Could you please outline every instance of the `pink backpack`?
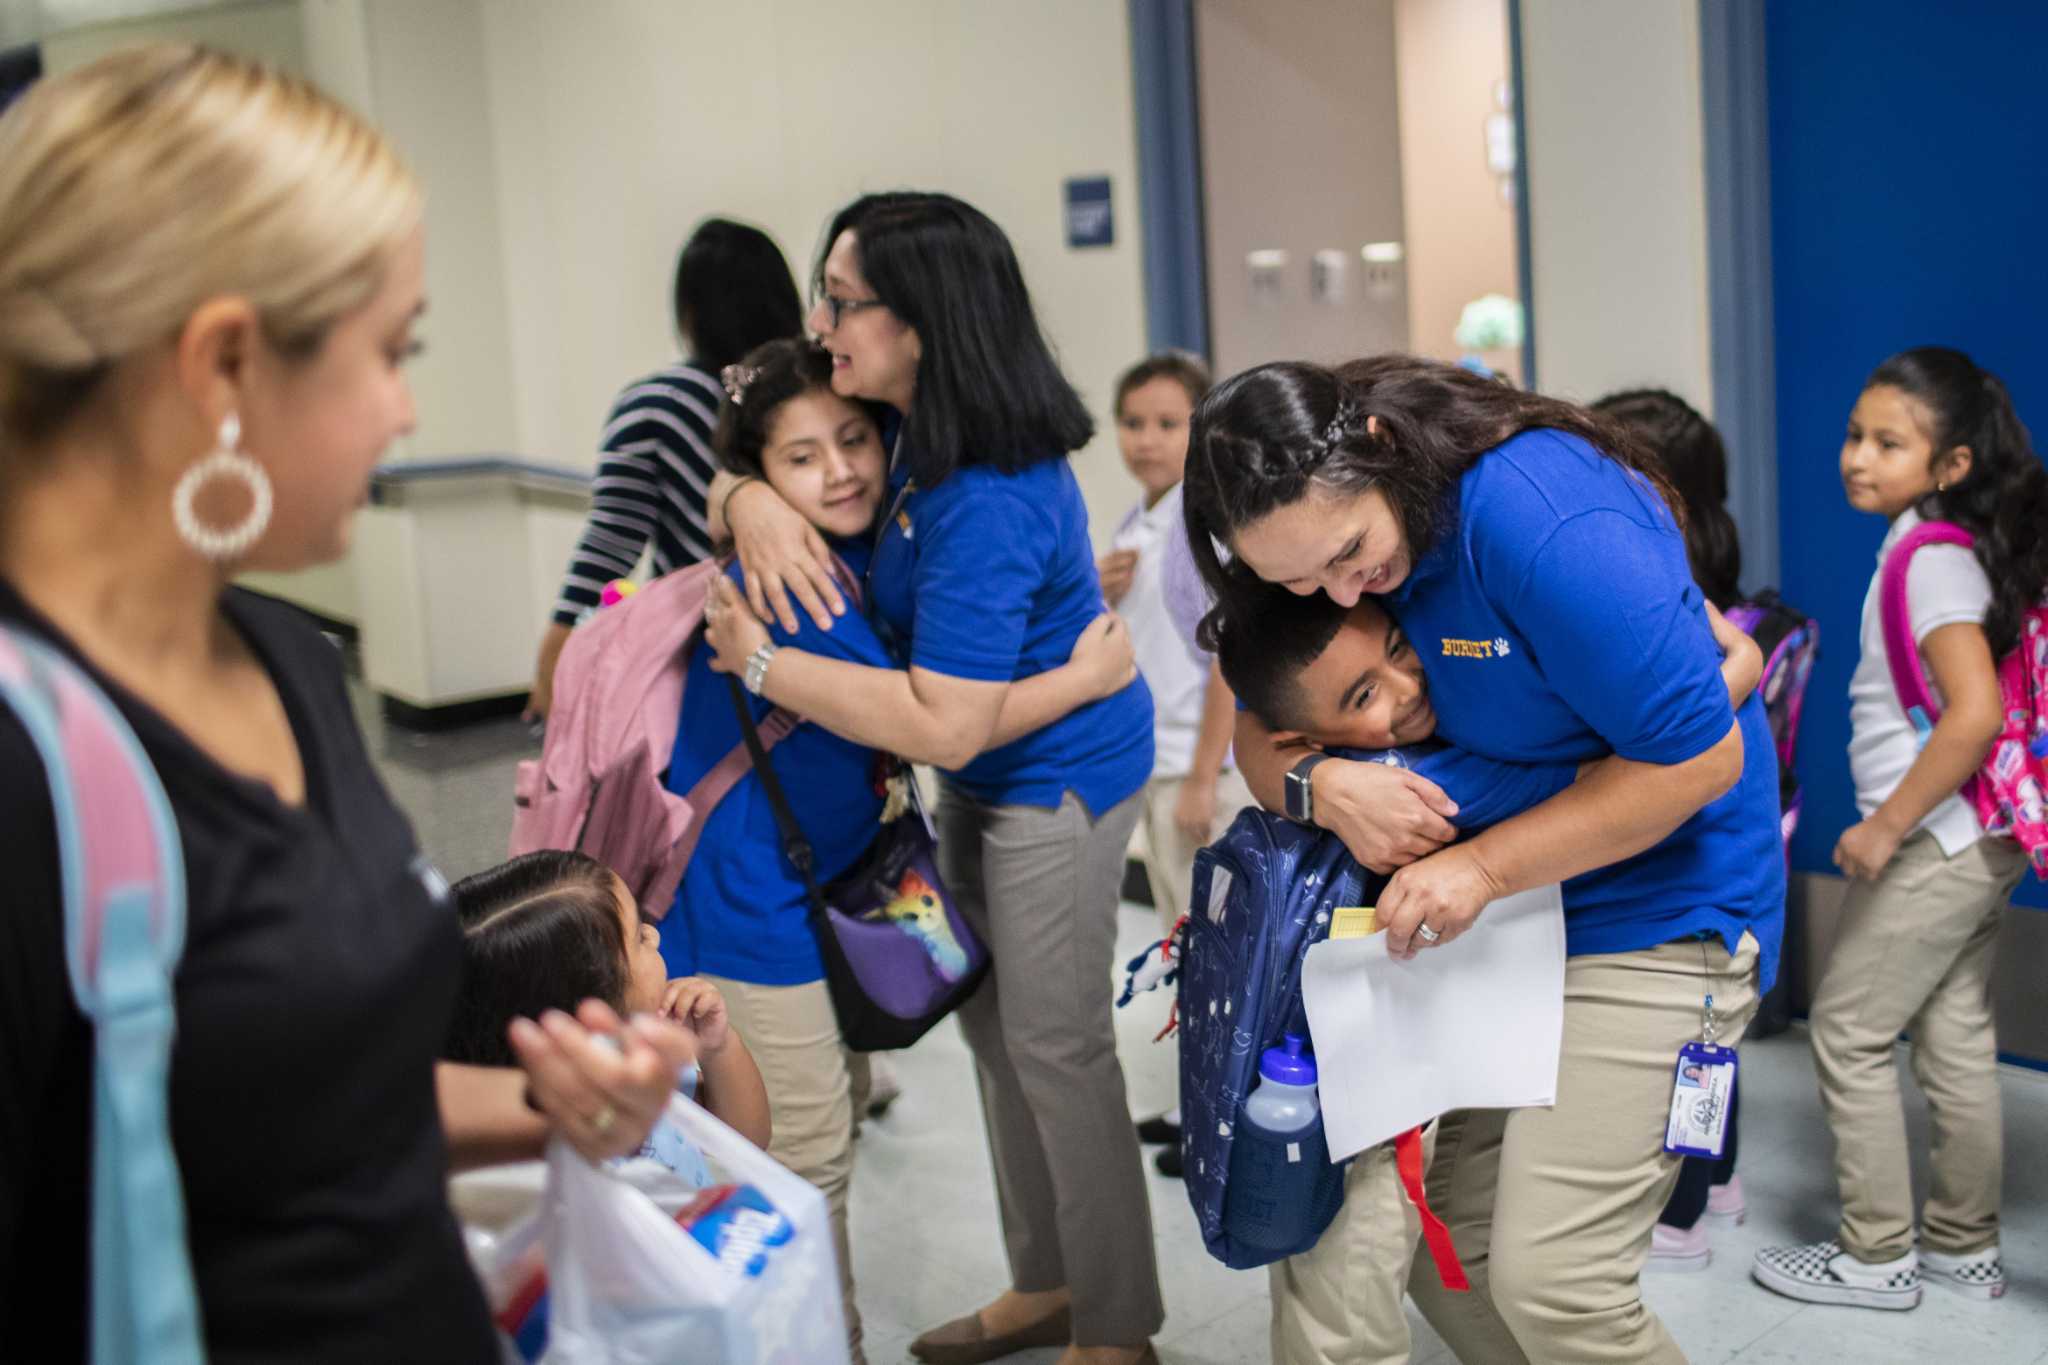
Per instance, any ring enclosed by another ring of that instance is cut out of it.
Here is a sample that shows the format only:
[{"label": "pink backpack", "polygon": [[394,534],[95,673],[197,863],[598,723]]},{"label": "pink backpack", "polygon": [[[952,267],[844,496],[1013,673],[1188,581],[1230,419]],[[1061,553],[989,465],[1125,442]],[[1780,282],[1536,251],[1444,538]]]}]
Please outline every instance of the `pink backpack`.
[{"label": "pink backpack", "polygon": [[[644,917],[656,922],[666,915],[706,819],[726,792],[751,769],[746,745],[740,742],[683,797],[670,792],[662,782],[675,742],[691,647],[698,636],[708,592],[725,565],[709,559],[674,571],[598,613],[571,635],[560,656],[554,681],[554,701],[540,758],[518,764],[510,855],[545,849],[581,850],[611,868],[632,891]],[[763,745],[770,748],[793,730],[798,718],[778,708],[760,726]]]},{"label": "pink backpack", "polygon": [[[2004,723],[1980,771],[1960,791],[1987,833],[2015,839],[2028,854],[2036,875],[2048,878],[2048,774],[2048,601],[2031,606],[2022,617],[2019,646],[1997,663]],[[1926,522],[1912,529],[1887,556],[1879,580],[1881,626],[1889,666],[1899,698],[1922,741],[1939,718],[1911,631],[1907,595],[1907,569],[1912,554],[1926,544],[1945,543],[1974,548],[1973,534],[1950,522]]]}]

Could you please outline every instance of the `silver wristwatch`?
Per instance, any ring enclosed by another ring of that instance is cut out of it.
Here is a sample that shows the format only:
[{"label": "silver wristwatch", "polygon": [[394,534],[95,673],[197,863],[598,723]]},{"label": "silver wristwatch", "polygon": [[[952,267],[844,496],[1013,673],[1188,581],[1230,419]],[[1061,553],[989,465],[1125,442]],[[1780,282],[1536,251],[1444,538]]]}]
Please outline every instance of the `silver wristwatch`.
[{"label": "silver wristwatch", "polygon": [[743,682],[748,691],[757,696],[761,695],[768,666],[779,647],[773,641],[765,642],[749,655],[744,666]]}]

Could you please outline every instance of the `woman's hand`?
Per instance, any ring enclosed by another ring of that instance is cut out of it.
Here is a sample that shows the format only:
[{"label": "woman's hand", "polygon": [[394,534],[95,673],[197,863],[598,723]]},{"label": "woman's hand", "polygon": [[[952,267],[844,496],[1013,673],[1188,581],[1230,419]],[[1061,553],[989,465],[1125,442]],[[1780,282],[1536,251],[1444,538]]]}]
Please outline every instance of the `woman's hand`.
[{"label": "woman's hand", "polygon": [[1183,838],[1192,844],[1205,845],[1210,842],[1216,811],[1216,780],[1190,776],[1182,782],[1172,818]]},{"label": "woman's hand", "polygon": [[1133,581],[1138,558],[1138,551],[1131,549],[1113,550],[1097,559],[1098,575],[1105,600],[1112,607],[1116,606],[1128,592]]},{"label": "woman's hand", "polygon": [[799,622],[792,596],[822,629],[829,629],[835,616],[845,614],[846,603],[834,580],[830,551],[818,530],[792,508],[766,483],[755,479],[738,487],[725,501],[724,512],[744,573],[748,601],[758,619],[777,619],[788,633],[796,633]]},{"label": "woman's hand", "polygon": [[551,708],[553,679],[560,655],[571,634],[572,627],[558,622],[550,622],[541,640],[534,677],[527,704],[522,713],[522,719],[527,722],[545,721]]},{"label": "woman's hand", "polygon": [[1504,893],[1501,886],[1466,845],[1447,848],[1397,870],[1378,900],[1379,917],[1385,922],[1390,956],[1410,960],[1420,949],[1444,946],[1469,929],[1487,903]]},{"label": "woman's hand", "polygon": [[727,1005],[718,989],[708,981],[694,976],[672,980],[667,984],[659,1013],[687,1030],[694,1036],[700,1061],[716,1057],[731,1039]]},{"label": "woman's hand", "polygon": [[668,1103],[680,1073],[697,1055],[692,1036],[671,1022],[638,1015],[628,1024],[601,1001],[585,1000],[574,1018],[558,1011],[547,1011],[538,1021],[515,1018],[507,1031],[510,1043],[527,1076],[533,1104],[549,1117],[554,1129],[589,1160],[596,1161],[637,1152]]},{"label": "woman's hand", "polygon": [[1105,612],[1094,619],[1077,638],[1067,662],[1082,673],[1092,700],[1114,695],[1130,684],[1136,675],[1135,654],[1126,623],[1115,613]]},{"label": "woman's hand", "polygon": [[704,643],[714,651],[710,665],[715,672],[742,676],[748,656],[770,639],[767,629],[755,616],[730,579],[722,575],[714,581],[705,612]]},{"label": "woman's hand", "polygon": [[1312,771],[1313,811],[1317,825],[1338,834],[1354,857],[1371,871],[1385,873],[1435,852],[1458,836],[1449,820],[1459,808],[1435,783],[1407,769],[1358,760],[1330,759]]},{"label": "woman's hand", "polygon": [[1886,822],[1872,816],[1845,830],[1832,854],[1833,864],[1851,878],[1876,880],[1896,853],[1904,837]]}]

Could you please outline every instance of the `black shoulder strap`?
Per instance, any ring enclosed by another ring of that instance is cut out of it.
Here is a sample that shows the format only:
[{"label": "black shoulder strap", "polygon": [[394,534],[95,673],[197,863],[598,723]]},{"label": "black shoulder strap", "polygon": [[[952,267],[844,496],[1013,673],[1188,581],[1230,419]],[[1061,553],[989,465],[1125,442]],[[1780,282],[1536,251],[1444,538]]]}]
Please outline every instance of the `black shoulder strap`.
[{"label": "black shoulder strap", "polygon": [[785,854],[804,881],[807,902],[814,920],[823,920],[825,901],[815,878],[815,853],[802,831],[765,749],[740,680],[728,674],[727,679],[744,740],[754,769],[760,779],[781,835]]}]

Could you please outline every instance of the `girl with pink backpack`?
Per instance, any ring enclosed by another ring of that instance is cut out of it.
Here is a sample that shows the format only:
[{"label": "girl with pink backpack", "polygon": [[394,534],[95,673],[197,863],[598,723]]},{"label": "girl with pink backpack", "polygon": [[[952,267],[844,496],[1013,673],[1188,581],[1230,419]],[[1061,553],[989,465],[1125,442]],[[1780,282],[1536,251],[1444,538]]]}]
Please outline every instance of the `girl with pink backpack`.
[{"label": "girl with pink backpack", "polygon": [[[1760,1250],[1752,1274],[1769,1289],[1810,1302],[1909,1310],[1919,1302],[1923,1275],[1979,1300],[2004,1294],[1999,1244],[2002,1127],[1989,987],[2001,915],[2042,833],[2040,741],[2048,725],[2041,703],[2048,658],[2043,588],[2048,584],[2048,476],[2000,380],[1954,349],[1924,346],[1890,358],[1871,375],[1850,416],[1840,466],[1850,506],[1891,519],[1862,615],[1862,654],[1852,678],[1850,763],[1863,819],[1840,837],[1833,860],[1852,880],[1831,958],[1811,1009],[1811,1035],[1823,1099],[1834,1135],[1843,1217],[1835,1239]],[[1910,1033],[1913,1065],[1931,1106],[1933,1178],[1916,1239],[1909,1161],[1893,1052],[1899,1033]]]}]

